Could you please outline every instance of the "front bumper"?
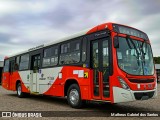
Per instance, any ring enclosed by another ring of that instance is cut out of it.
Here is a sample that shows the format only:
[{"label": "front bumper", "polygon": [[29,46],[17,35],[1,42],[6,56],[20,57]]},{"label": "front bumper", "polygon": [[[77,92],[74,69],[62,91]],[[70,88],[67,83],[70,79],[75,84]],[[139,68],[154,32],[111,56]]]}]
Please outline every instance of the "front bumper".
[{"label": "front bumper", "polygon": [[113,87],[113,97],[114,101],[113,102],[115,103],[126,102],[138,100],[144,100],[156,97],[157,95],[157,89],[150,90],[140,91],[136,91],[128,90],[121,88],[117,87]]}]

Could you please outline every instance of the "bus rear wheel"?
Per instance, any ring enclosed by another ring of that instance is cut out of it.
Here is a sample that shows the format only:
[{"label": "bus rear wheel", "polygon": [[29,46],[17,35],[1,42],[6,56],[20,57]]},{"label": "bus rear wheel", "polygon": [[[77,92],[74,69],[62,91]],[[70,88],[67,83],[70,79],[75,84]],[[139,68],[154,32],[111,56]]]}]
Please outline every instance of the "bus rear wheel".
[{"label": "bus rear wheel", "polygon": [[25,95],[26,94],[22,92],[22,88],[21,83],[18,83],[17,86],[17,95],[19,98],[23,98]]},{"label": "bus rear wheel", "polygon": [[81,99],[80,89],[78,85],[76,84],[72,84],[69,88],[67,92],[67,100],[69,105],[73,108],[81,108],[82,107],[82,103],[83,101]]}]

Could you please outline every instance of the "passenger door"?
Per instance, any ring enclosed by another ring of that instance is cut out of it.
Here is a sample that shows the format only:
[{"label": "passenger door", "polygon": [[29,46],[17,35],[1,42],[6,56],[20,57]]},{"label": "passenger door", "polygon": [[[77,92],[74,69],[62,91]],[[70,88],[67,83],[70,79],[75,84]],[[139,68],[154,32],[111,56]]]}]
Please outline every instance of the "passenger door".
[{"label": "passenger door", "polygon": [[40,65],[40,54],[36,54],[38,55],[33,55],[31,58],[31,70],[33,71],[31,77],[32,75],[31,80],[31,91],[33,92],[37,92],[38,94],[39,90],[38,86],[38,82],[37,78],[38,80],[38,76]]},{"label": "passenger door", "polygon": [[14,70],[15,60],[11,60],[9,64],[10,77],[9,84],[9,89],[12,89],[12,84],[14,83],[12,83],[15,79],[14,75],[15,77],[14,72]]},{"label": "passenger door", "polygon": [[110,38],[102,38],[104,39],[100,39],[91,41],[91,60],[90,58],[91,63],[91,67],[93,70],[93,92],[92,90],[93,99],[100,99],[98,100],[109,98],[110,94],[109,87],[109,58],[108,39]]}]

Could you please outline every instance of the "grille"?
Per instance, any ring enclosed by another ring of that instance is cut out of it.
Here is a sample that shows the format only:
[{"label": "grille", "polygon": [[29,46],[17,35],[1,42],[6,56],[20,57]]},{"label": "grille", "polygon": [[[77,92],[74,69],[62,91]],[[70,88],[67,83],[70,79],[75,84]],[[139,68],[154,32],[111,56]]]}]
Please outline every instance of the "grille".
[{"label": "grille", "polygon": [[147,97],[152,98],[154,94],[154,91],[150,92],[142,92],[134,93],[135,99],[137,100],[141,100],[143,96],[149,96]]},{"label": "grille", "polygon": [[154,82],[154,79],[142,79],[144,80],[140,79],[142,80],[138,79],[129,79],[130,82],[135,83],[149,83]]}]

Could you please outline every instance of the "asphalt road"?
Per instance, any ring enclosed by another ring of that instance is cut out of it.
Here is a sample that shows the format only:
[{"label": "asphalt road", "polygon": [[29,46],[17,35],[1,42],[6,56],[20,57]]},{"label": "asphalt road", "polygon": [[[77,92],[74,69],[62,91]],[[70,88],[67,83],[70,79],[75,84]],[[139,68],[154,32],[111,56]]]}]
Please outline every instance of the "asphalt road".
[{"label": "asphalt road", "polygon": [[[83,119],[87,120],[102,119],[108,119],[106,120],[114,119],[114,120],[118,119],[122,119],[122,118],[122,117],[106,117],[105,115],[110,115],[112,110],[115,114],[121,111],[136,111],[134,112],[148,111],[152,112],[156,111],[160,111],[160,89],[158,89],[158,95],[156,99],[152,99],[143,101],[138,101],[123,103],[115,104],[113,105],[105,103],[101,104],[97,103],[91,103],[87,104],[84,108],[80,109],[74,109],[69,106],[65,98],[60,98],[44,96],[38,96],[32,95],[28,97],[24,98],[19,98],[16,96],[16,92],[10,91],[8,91],[4,89],[0,86],[0,111],[37,111],[35,112],[42,111],[46,111],[45,113],[50,115],[51,114],[55,115],[54,119],[59,119],[59,120],[64,119]],[[150,119],[151,117],[124,117],[123,118],[124,119],[128,120],[129,119]],[[54,118],[48,117],[45,117],[40,119],[52,119]],[[159,119],[160,117],[153,117],[155,119]],[[0,120],[6,119],[8,118],[0,118]],[[158,88],[160,88],[160,84],[158,84]],[[48,112],[50,111],[55,111],[52,113]],[[12,118],[16,120],[18,119],[16,118]],[[65,115],[69,116],[71,117],[65,117],[67,116]],[[90,111],[94,111],[95,112],[90,112]],[[58,116],[62,116],[63,117],[58,117]],[[100,116],[104,116],[105,117],[100,117]],[[26,119],[28,118],[24,118],[22,119]]]}]

